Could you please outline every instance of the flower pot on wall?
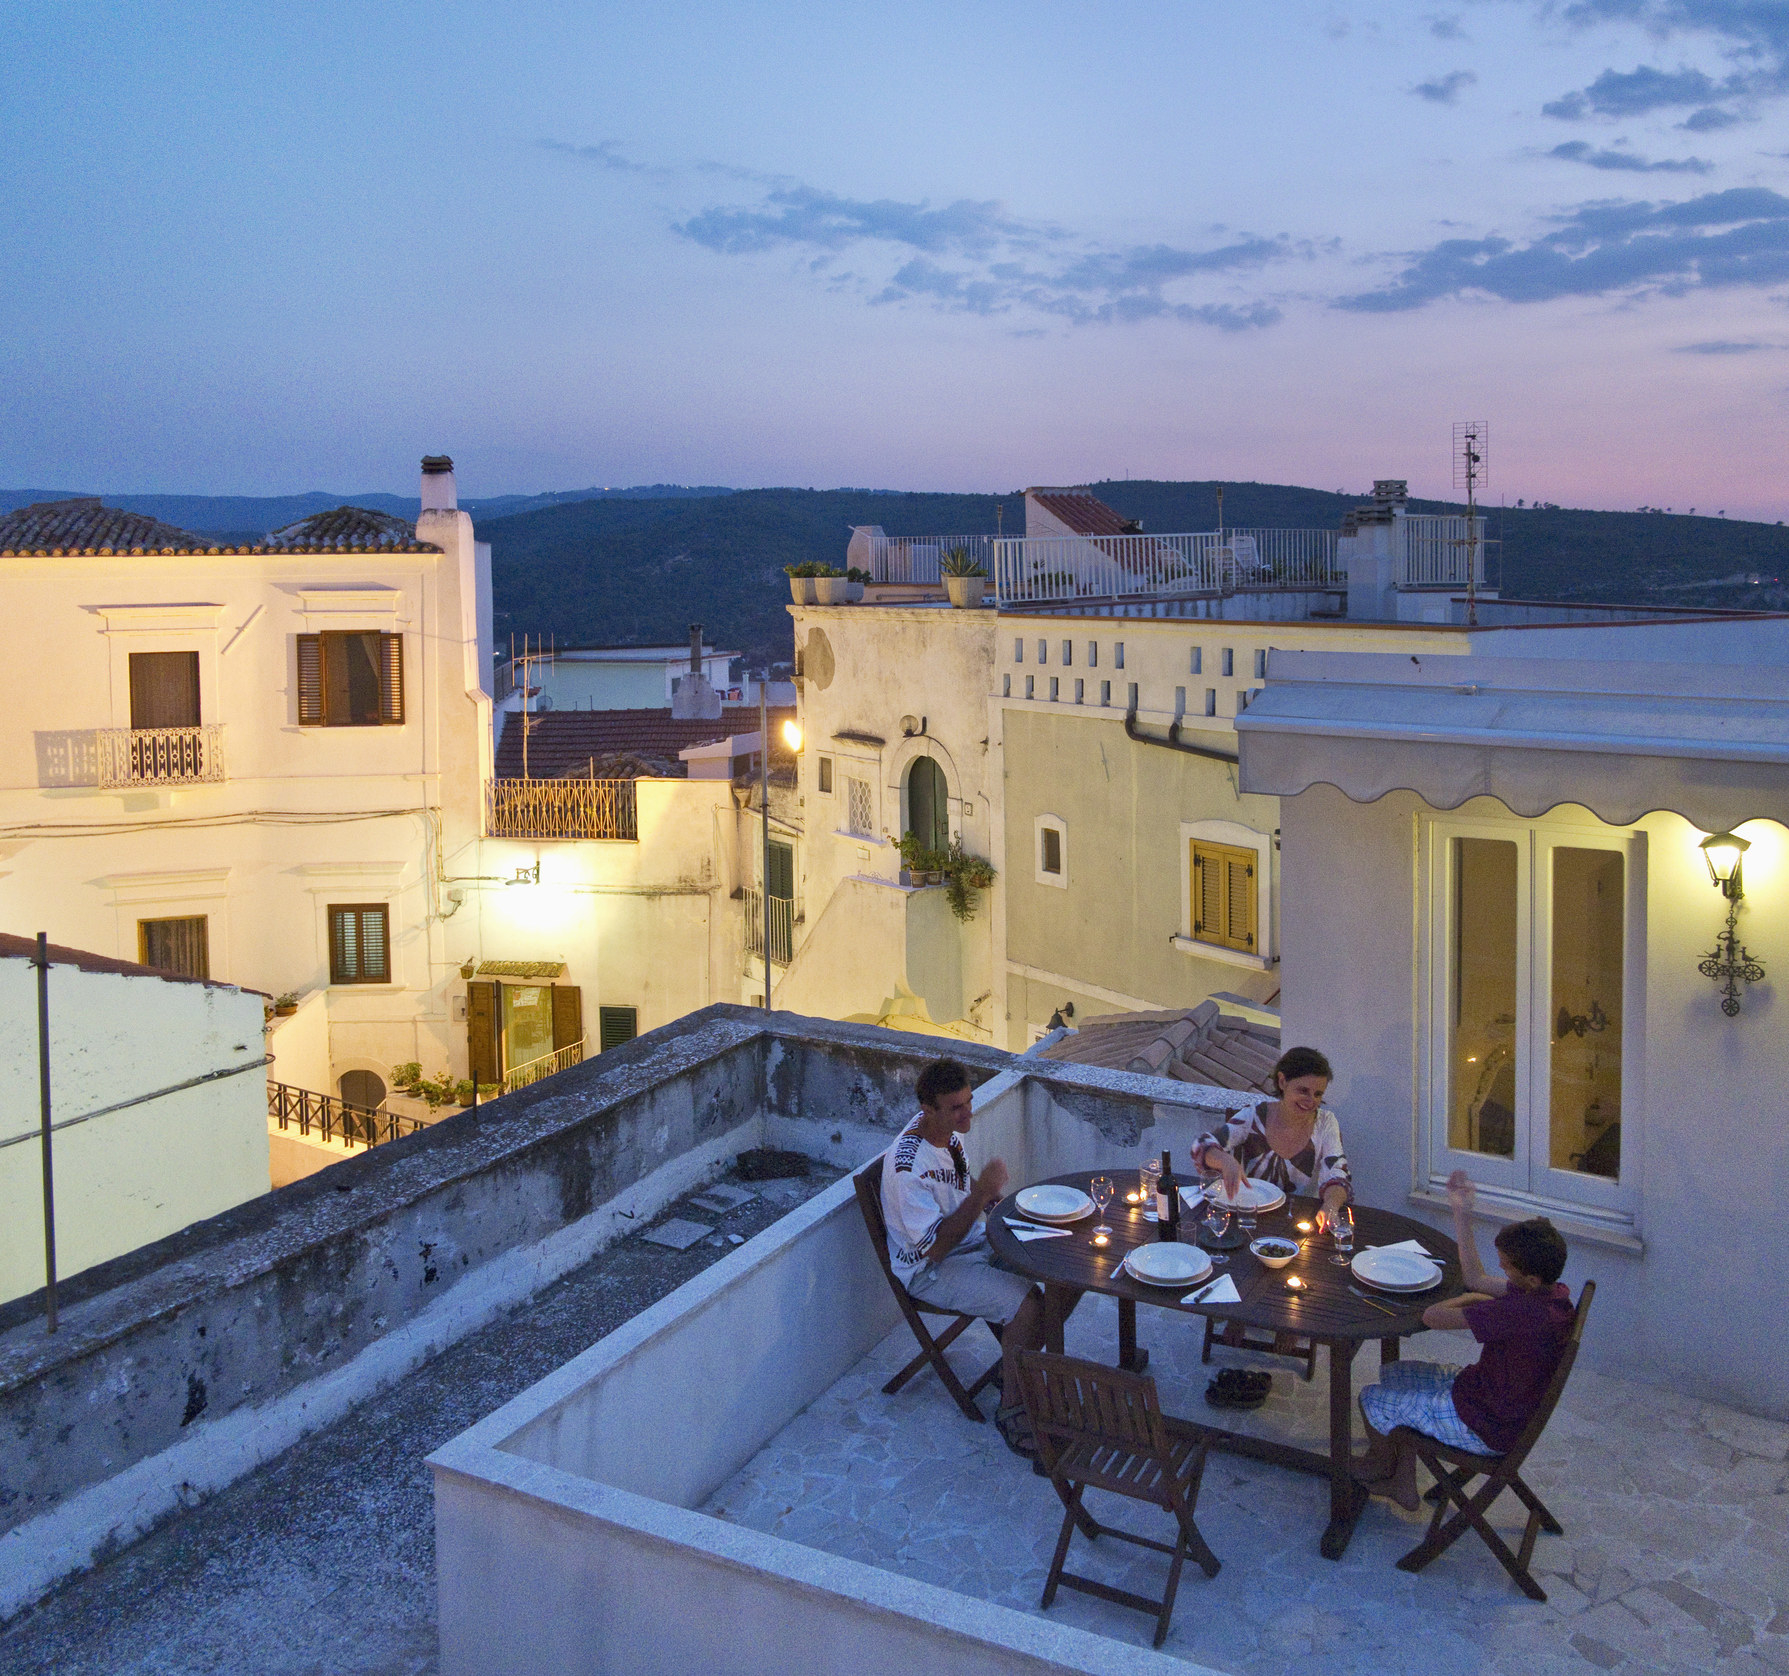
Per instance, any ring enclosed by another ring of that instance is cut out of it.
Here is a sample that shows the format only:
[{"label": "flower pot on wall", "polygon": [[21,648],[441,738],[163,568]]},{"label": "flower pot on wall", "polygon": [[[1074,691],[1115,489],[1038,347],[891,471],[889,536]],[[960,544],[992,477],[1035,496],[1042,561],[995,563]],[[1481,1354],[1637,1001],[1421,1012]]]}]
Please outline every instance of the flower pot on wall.
[{"label": "flower pot on wall", "polygon": [[793,604],[812,604],[816,602],[816,580],[810,577],[789,577]]},{"label": "flower pot on wall", "polygon": [[849,602],[849,589],[851,585],[844,577],[823,577],[814,579],[813,584],[816,594],[816,602],[821,605],[841,605]]},{"label": "flower pot on wall", "polygon": [[865,585],[860,582],[847,582],[845,599],[849,603],[860,603],[864,597]]},{"label": "flower pot on wall", "polygon": [[979,576],[954,576],[946,575],[944,580],[949,603],[956,608],[974,608],[981,606],[986,578]]}]

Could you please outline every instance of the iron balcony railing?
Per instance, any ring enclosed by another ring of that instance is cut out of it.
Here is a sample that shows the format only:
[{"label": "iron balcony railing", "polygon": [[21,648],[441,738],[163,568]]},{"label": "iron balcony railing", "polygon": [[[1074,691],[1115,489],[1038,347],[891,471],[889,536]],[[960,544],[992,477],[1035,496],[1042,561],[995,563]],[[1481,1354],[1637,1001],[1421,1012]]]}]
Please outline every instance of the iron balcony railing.
[{"label": "iron balcony railing", "polygon": [[534,839],[592,839],[638,841],[637,789],[634,779],[495,779],[486,784],[486,836]]},{"label": "iron balcony railing", "polygon": [[[770,899],[770,960],[773,965],[787,966],[791,961],[794,917],[794,902],[773,895]],[[747,928],[747,953],[762,959],[764,948],[765,924],[764,901],[761,893],[755,889],[747,888],[744,893]]]},{"label": "iron balcony railing", "polygon": [[188,727],[97,730],[98,783],[102,788],[149,787],[222,782],[225,778],[222,723]]},{"label": "iron balcony railing", "polygon": [[1260,528],[1184,534],[1013,538],[995,541],[994,581],[997,601],[1003,605],[1142,595],[1227,596],[1243,590],[1335,588],[1345,585],[1345,571],[1338,563],[1334,530]]},{"label": "iron balcony railing", "polygon": [[582,1062],[584,1056],[585,1042],[581,1040],[513,1068],[504,1075],[501,1081],[501,1093],[505,1094],[533,1084]]},{"label": "iron balcony railing", "polygon": [[1407,587],[1465,588],[1475,560],[1476,575],[1471,576],[1475,585],[1482,586],[1485,581],[1485,519],[1469,520],[1463,515],[1429,515],[1407,514],[1399,519],[1404,546],[1400,585]]},{"label": "iron balcony railing", "polygon": [[872,535],[868,537],[871,575],[877,583],[904,583],[937,584],[941,579],[940,563],[943,557],[958,548],[963,549],[984,573],[992,574],[995,538],[990,536],[938,536],[911,538]]},{"label": "iron balcony railing", "polygon": [[336,1097],[269,1080],[268,1086],[268,1115],[281,1131],[295,1129],[302,1137],[342,1143],[350,1149],[356,1146],[370,1147],[428,1127],[426,1120],[344,1102]]}]

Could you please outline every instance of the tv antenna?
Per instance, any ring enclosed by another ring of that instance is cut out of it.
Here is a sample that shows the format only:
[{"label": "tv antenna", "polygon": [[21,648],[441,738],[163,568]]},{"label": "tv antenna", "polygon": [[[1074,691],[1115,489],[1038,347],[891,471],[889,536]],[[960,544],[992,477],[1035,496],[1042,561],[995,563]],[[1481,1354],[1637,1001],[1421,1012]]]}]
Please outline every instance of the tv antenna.
[{"label": "tv antenna", "polygon": [[520,729],[523,775],[524,780],[529,778],[528,741],[537,720],[530,707],[531,700],[539,691],[538,681],[540,672],[554,667],[556,648],[556,634],[551,645],[543,645],[540,637],[523,636],[521,654],[517,654],[514,633],[510,638],[510,663],[512,680],[519,688],[521,695]]},{"label": "tv antenna", "polygon": [[1464,490],[1467,503],[1467,534],[1464,541],[1468,560],[1467,593],[1467,625],[1477,627],[1476,604],[1480,541],[1477,501],[1479,492],[1488,482],[1488,422],[1484,420],[1456,421],[1452,427],[1453,485],[1456,492]]}]

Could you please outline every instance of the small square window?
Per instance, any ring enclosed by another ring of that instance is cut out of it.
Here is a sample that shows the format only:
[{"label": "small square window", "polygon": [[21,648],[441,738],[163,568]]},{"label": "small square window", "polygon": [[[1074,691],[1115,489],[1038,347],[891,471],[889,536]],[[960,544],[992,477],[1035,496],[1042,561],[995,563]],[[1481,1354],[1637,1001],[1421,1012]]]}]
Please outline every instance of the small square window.
[{"label": "small square window", "polygon": [[1191,649],[1189,673],[1195,675],[1202,674],[1202,647],[1195,646]]},{"label": "small square window", "polygon": [[1087,662],[1089,668],[1098,667],[1098,641],[1089,641],[1087,652]]},{"label": "small square window", "polygon": [[1051,677],[1049,683],[1049,697],[1051,702],[1056,702],[1059,698],[1059,678],[1055,677]]},{"label": "small square window", "polygon": [[330,980],[333,984],[389,983],[390,979],[388,907],[383,904],[331,905],[328,909]]},{"label": "small square window", "polygon": [[1175,689],[1175,714],[1177,718],[1186,714],[1186,688],[1178,685]]},{"label": "small square window", "polygon": [[1254,653],[1254,675],[1257,680],[1264,680],[1267,672],[1267,653],[1265,649],[1257,649]]},{"label": "small square window", "polygon": [[1047,664],[1047,640],[1039,638],[1037,642],[1037,662],[1041,665]]},{"label": "small square window", "polygon": [[1236,712],[1239,716],[1248,707],[1249,695],[1247,689],[1239,689],[1236,694]]},{"label": "small square window", "polygon": [[1061,656],[1061,661],[1064,667],[1072,667],[1072,640],[1064,639],[1062,643]]},{"label": "small square window", "polygon": [[819,793],[831,794],[833,790],[833,760],[828,756],[821,755],[817,759],[817,781]]},{"label": "small square window", "polygon": [[1002,678],[1002,696],[1009,699],[1011,695],[1012,678],[1010,674],[1005,674]]},{"label": "small square window", "polygon": [[1127,704],[1130,711],[1135,712],[1139,707],[1139,689],[1137,683],[1132,682],[1128,684],[1127,695]]},{"label": "small square window", "polygon": [[1062,870],[1061,859],[1061,832],[1054,828],[1046,827],[1041,830],[1041,851],[1040,864],[1043,872],[1059,876]]},{"label": "small square window", "polygon": [[1215,717],[1217,713],[1217,689],[1206,689],[1205,694],[1204,714],[1209,717]]},{"label": "small square window", "polygon": [[1025,679],[1025,698],[1028,700],[1034,700],[1035,696],[1035,677],[1027,675]]},{"label": "small square window", "polygon": [[1232,677],[1234,673],[1234,648],[1223,648],[1221,655],[1221,674],[1226,677]]},{"label": "small square window", "polygon": [[1085,680],[1078,677],[1075,682],[1075,704],[1082,704],[1085,700]]},{"label": "small square window", "polygon": [[1111,680],[1102,680],[1100,684],[1100,705],[1109,707],[1111,700]]},{"label": "small square window", "polygon": [[1024,660],[1024,641],[1022,637],[1016,637],[1014,643],[1014,651],[1013,662],[1022,664]]},{"label": "small square window", "polygon": [[1120,669],[1125,668],[1125,651],[1124,642],[1115,642],[1114,667]]},{"label": "small square window", "polygon": [[638,1009],[631,1006],[599,1006],[598,1011],[599,1033],[599,1052],[605,1052],[636,1038],[638,1031]]},{"label": "small square window", "polygon": [[1069,884],[1069,860],[1066,825],[1060,817],[1050,813],[1037,816],[1034,823],[1034,882],[1060,889],[1067,889]]},{"label": "small square window", "polygon": [[202,916],[139,920],[139,964],[191,978],[209,979],[208,918]]}]

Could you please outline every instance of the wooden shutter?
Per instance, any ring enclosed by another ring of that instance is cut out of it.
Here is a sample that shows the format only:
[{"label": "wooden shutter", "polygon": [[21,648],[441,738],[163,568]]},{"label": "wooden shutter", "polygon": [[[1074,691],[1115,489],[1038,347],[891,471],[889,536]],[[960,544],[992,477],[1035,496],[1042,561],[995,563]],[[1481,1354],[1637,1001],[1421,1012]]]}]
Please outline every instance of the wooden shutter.
[{"label": "wooden shutter", "polygon": [[390,982],[388,908],[383,904],[331,906],[328,910],[331,984]]},{"label": "wooden shutter", "polygon": [[156,653],[132,653],[128,656],[132,729],[179,728],[200,726],[199,675],[199,654],[195,652],[160,652]]},{"label": "wooden shutter", "polygon": [[498,1045],[498,984],[492,980],[469,981],[467,1015],[469,1076],[475,1083],[490,1085],[500,1081]]},{"label": "wooden shutter", "polygon": [[599,1008],[599,1037],[600,1051],[605,1052],[637,1036],[637,1009],[630,1006],[605,1006]]},{"label": "wooden shutter", "polygon": [[380,634],[381,722],[387,725],[401,725],[404,721],[403,636],[396,633]]},{"label": "wooden shutter", "polygon": [[583,1041],[583,1031],[580,987],[571,985],[555,984],[551,988],[552,1001],[553,1045],[556,1052]]},{"label": "wooden shutter", "polygon": [[769,866],[767,883],[768,893],[771,897],[783,900],[792,900],[794,895],[793,846],[773,841],[768,845],[768,858]]},{"label": "wooden shutter", "polygon": [[1257,952],[1257,886],[1255,874],[1258,858],[1253,850],[1194,841],[1191,845],[1193,939],[1252,953]]},{"label": "wooden shutter", "polygon": [[301,634],[297,636],[297,671],[298,721],[301,726],[321,726],[327,723],[324,695],[322,637],[318,634]]},{"label": "wooden shutter", "polygon": [[193,978],[209,979],[208,916],[188,917],[139,921],[139,962],[146,966]]}]

